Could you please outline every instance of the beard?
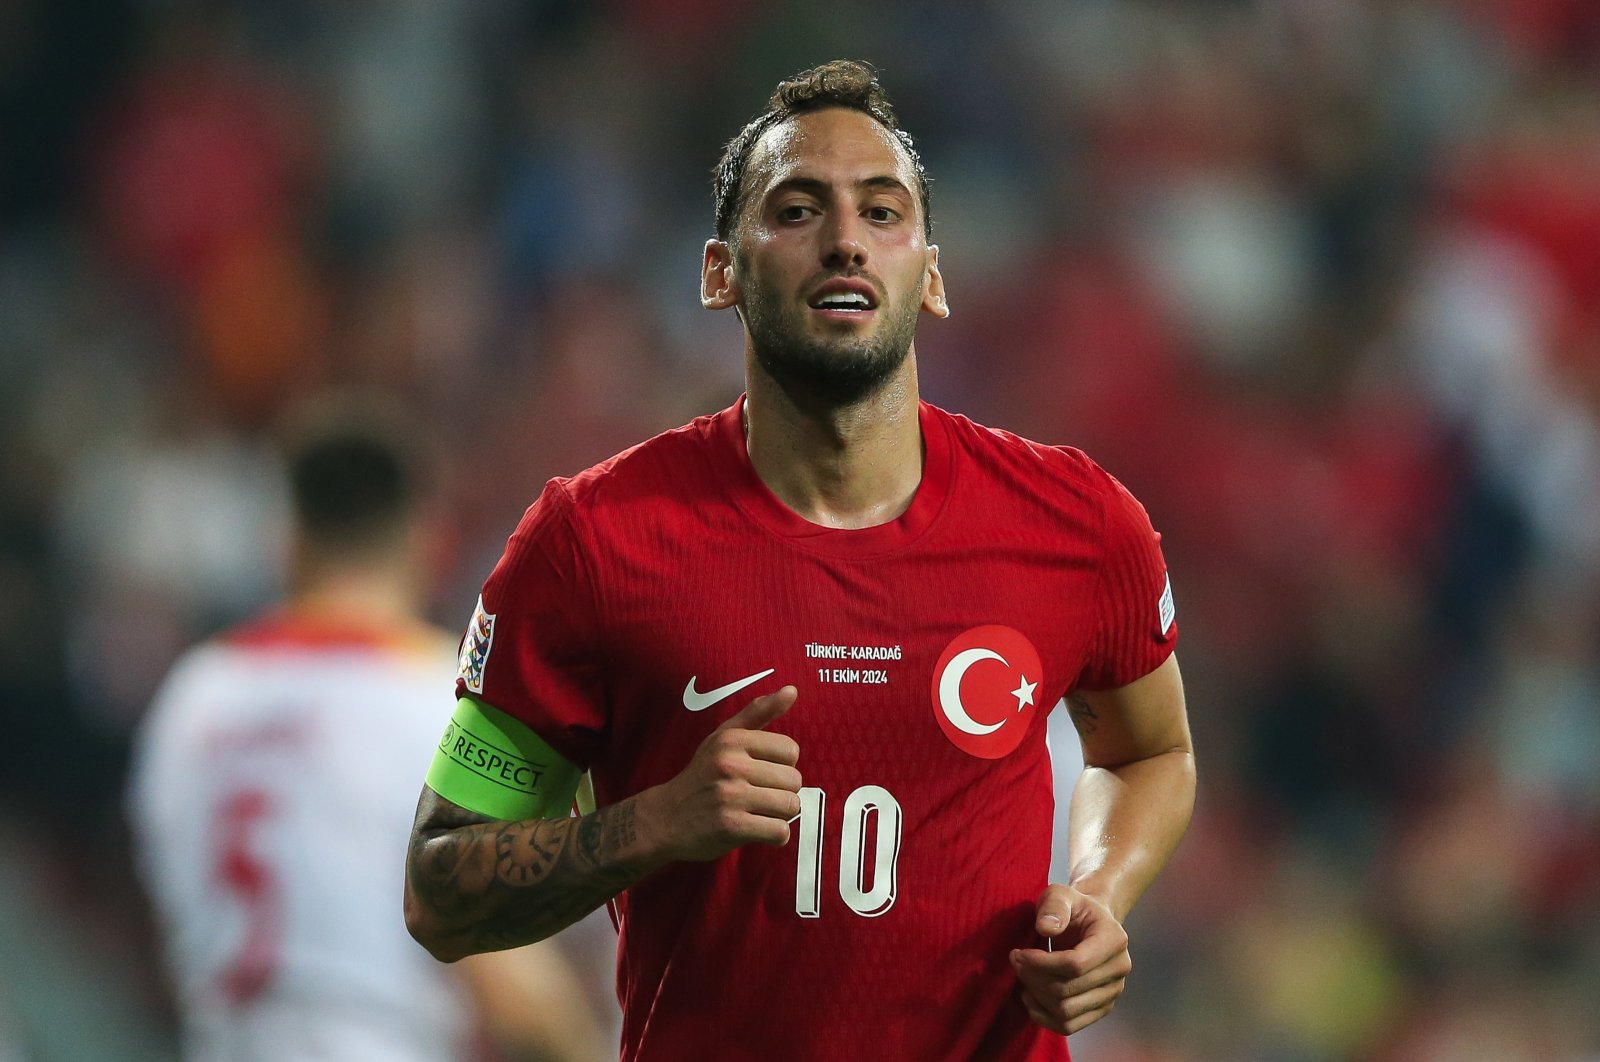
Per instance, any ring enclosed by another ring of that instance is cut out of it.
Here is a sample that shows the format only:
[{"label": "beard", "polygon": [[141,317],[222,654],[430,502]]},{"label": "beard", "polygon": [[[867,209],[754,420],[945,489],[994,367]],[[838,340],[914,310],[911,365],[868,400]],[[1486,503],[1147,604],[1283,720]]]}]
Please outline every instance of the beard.
[{"label": "beard", "polygon": [[880,390],[900,369],[910,352],[920,306],[910,299],[903,308],[892,309],[881,302],[877,311],[882,317],[873,335],[809,335],[805,307],[798,310],[771,293],[746,287],[743,311],[755,355],[762,368],[791,396],[807,395],[833,406],[856,404]]}]

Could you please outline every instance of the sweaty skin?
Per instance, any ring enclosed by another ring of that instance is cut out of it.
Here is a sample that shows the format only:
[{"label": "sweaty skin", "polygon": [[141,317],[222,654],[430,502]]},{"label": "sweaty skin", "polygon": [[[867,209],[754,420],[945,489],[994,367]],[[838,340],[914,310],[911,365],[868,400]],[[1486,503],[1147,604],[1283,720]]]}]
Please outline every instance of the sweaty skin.
[{"label": "sweaty skin", "polygon": [[[752,150],[747,199],[733,242],[707,241],[702,276],[702,302],[707,308],[756,310],[746,331],[747,439],[751,462],[765,483],[788,507],[814,524],[856,529],[892,521],[907,509],[920,482],[922,459],[914,342],[907,324],[923,313],[942,318],[949,314],[936,246],[928,243],[912,165],[893,135],[860,111],[829,109],[800,116],[769,131]],[[784,359],[801,355],[848,373],[872,356],[895,359],[893,370],[872,392],[840,399],[840,391],[813,384],[811,374],[785,369]],[[820,313],[810,305],[819,287],[839,278],[859,278],[872,287],[879,305],[868,313],[844,317]],[[762,331],[769,319],[786,340],[779,344]],[[886,333],[897,337],[899,347],[879,347]]]},{"label": "sweaty skin", "polygon": [[1069,712],[1082,740],[1086,768],[1076,786],[1070,812],[1070,883],[1050,885],[1039,902],[1035,931],[1052,942],[1053,950],[1019,949],[1011,953],[1027,1009],[1037,1024],[1064,1034],[1076,1032],[1108,1014],[1123,991],[1132,963],[1122,922],[1170,856],[1188,826],[1196,787],[1195,765],[1177,660],[1171,656],[1154,671],[1123,687],[1107,691],[1077,691],[1068,697]]}]

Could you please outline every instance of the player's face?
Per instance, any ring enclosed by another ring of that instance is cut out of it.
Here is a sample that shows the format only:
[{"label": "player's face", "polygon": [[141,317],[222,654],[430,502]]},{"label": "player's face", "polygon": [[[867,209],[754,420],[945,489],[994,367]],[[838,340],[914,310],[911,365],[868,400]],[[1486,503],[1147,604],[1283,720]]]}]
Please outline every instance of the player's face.
[{"label": "player's face", "polygon": [[703,300],[708,306],[739,305],[758,361],[779,383],[794,383],[841,402],[869,395],[893,376],[910,353],[918,312],[947,315],[935,247],[927,243],[911,163],[893,136],[867,114],[836,108],[803,115],[770,129],[753,149],[747,179],[751,189],[731,247],[713,241],[708,245]]}]

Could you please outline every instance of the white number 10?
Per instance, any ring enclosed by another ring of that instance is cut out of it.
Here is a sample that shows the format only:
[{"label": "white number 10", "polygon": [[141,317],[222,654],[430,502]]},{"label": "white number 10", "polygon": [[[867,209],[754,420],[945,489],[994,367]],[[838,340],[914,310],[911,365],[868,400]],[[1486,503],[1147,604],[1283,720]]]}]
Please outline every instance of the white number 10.
[{"label": "white number 10", "polygon": [[[854,790],[844,803],[839,868],[839,891],[842,899],[858,916],[875,917],[887,912],[895,902],[898,854],[901,834],[901,808],[889,791],[877,785],[865,785]],[[799,791],[800,803],[796,897],[796,911],[801,917],[816,918],[821,914],[821,874],[826,797],[822,788],[804,787]],[[871,864],[864,858],[869,823],[875,821],[876,827]]]}]

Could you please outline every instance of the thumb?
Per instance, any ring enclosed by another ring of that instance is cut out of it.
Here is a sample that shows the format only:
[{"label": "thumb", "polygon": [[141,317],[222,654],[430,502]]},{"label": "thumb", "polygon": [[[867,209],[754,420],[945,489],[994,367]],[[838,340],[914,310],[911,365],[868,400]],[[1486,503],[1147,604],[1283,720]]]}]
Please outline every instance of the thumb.
[{"label": "thumb", "polygon": [[797,699],[797,689],[792,685],[786,685],[773,693],[754,698],[750,703],[719,726],[718,730],[733,729],[762,730],[787,712]]},{"label": "thumb", "polygon": [[1068,886],[1053,884],[1047,887],[1038,904],[1036,919],[1036,931],[1040,936],[1055,937],[1065,930],[1070,920],[1073,908],[1072,891]]}]

